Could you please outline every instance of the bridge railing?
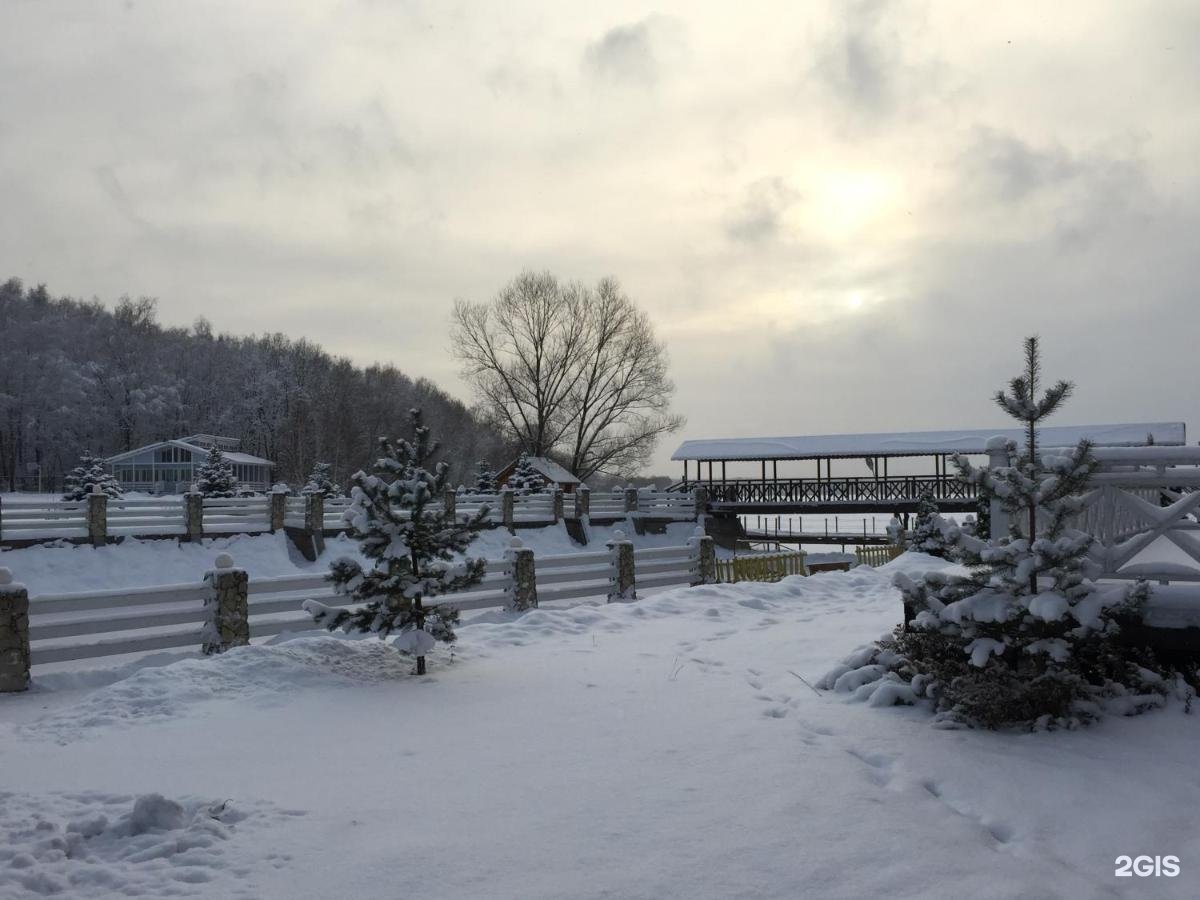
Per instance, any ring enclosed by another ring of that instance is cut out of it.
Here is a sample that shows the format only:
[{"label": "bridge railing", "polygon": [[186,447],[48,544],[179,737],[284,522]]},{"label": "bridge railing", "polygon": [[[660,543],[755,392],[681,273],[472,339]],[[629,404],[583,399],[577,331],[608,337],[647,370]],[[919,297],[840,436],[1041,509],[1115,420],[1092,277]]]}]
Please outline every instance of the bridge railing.
[{"label": "bridge railing", "polygon": [[959,480],[954,474],[878,477],[861,476],[827,479],[740,479],[704,484],[709,493],[710,501],[716,503],[752,504],[789,503],[845,503],[915,501],[928,492],[937,500],[969,500],[977,496],[976,486]]}]

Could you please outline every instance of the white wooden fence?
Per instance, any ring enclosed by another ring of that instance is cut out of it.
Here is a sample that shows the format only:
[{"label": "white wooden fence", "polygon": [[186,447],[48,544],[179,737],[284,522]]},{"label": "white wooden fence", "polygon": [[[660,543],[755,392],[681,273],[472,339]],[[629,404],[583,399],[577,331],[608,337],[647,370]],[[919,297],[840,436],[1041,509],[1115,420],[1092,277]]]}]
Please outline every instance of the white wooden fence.
[{"label": "white wooden fence", "polygon": [[[214,589],[202,579],[195,582],[148,587],[32,596],[29,601],[29,636],[33,666],[127,654],[140,654],[201,645],[205,602]],[[247,589],[250,637],[261,638],[286,632],[316,630],[310,617],[300,607],[309,598],[330,606],[350,606],[351,600],[333,591],[324,571],[310,574],[249,578]],[[537,603],[617,596],[619,542],[602,551],[535,558]],[[635,589],[642,590],[699,583],[707,579],[701,564],[701,541],[709,541],[707,552],[711,554],[711,539],[698,536],[686,546],[633,550]],[[467,591],[435,598],[428,603],[450,603],[464,611],[515,605],[512,553],[505,559],[488,561],[482,582]]]},{"label": "white wooden fence", "polygon": [[[97,534],[89,531],[88,502],[9,499],[0,503],[0,543],[60,539],[97,539]],[[261,533],[278,527],[306,528],[306,499],[304,495],[286,496],[281,520],[272,515],[273,495],[244,498],[203,498],[202,534]],[[189,535],[185,495],[166,495],[161,497],[104,499],[106,524],[98,539],[133,536],[144,537]],[[467,518],[487,506],[489,523],[511,527],[555,524],[560,518],[577,516],[584,507],[572,497],[552,494],[511,495],[511,512],[506,519],[504,494],[453,494],[442,502],[453,503],[456,515]],[[681,521],[697,518],[697,505],[692,493],[645,490],[622,490],[606,495],[583,494],[590,519],[615,521],[630,516]],[[351,502],[348,498],[325,498],[320,519],[323,531],[337,531],[346,527],[344,515]]]},{"label": "white wooden fence", "polygon": [[[1200,446],[1143,447],[1093,448],[1093,455],[1100,464],[1089,491],[1082,496],[1083,508],[1070,524],[1096,538],[1091,553],[1101,568],[1102,579],[1144,579],[1162,584],[1175,581],[1200,582]],[[991,523],[993,539],[1007,535],[1007,520],[997,502],[993,501]],[[1004,452],[997,449],[991,464],[1001,466],[1007,462]]]}]

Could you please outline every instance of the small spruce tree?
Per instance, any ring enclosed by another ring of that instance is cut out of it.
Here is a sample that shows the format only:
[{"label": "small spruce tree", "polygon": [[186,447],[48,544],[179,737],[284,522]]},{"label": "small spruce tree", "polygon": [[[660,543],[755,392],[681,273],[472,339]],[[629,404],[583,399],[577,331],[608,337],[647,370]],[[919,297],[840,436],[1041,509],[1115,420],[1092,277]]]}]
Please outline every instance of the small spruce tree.
[{"label": "small spruce tree", "polygon": [[208,452],[208,458],[204,465],[200,468],[195,482],[196,490],[204,496],[218,498],[231,498],[238,495],[239,485],[234,473],[233,464],[226,458],[220,447],[213,447]]},{"label": "small spruce tree", "polygon": [[1010,535],[992,542],[951,528],[954,555],[971,570],[967,576],[929,572],[917,581],[901,573],[894,579],[903,596],[908,623],[869,651],[854,655],[821,680],[824,687],[860,690],[876,704],[929,701],[945,719],[988,727],[1073,725],[1099,716],[1108,700],[1128,714],[1160,704],[1168,683],[1149,652],[1123,646],[1117,638],[1120,620],[1137,615],[1149,591],[1144,582],[1128,587],[1096,587],[1097,565],[1088,554],[1092,537],[1071,527],[1097,464],[1086,440],[1064,455],[1044,456],[1037,443],[1037,424],[1057,410],[1073,391],[1071,383],[1059,381],[1038,398],[1041,377],[1038,339],[1026,339],[1026,372],[1010,381],[1010,393],[998,392],[995,402],[1026,426],[1026,444],[1009,466],[977,469],[961,454],[954,458],[960,477],[998,497],[1009,519]]},{"label": "small spruce tree", "polygon": [[319,494],[326,498],[335,498],[341,496],[341,492],[331,477],[332,464],[321,462],[315,463],[301,494]]},{"label": "small spruce tree", "polygon": [[332,561],[329,576],[336,591],[366,605],[352,611],[335,608],[310,600],[302,604],[317,623],[330,629],[377,633],[382,638],[398,631],[395,647],[416,657],[417,674],[425,674],[425,655],[437,641],[455,642],[454,626],[458,621],[458,610],[447,604],[425,607],[425,599],[465,589],[481,581],[486,564],[485,559],[465,559],[455,564],[453,555],[464,553],[474,537],[487,525],[488,508],[483,507],[471,518],[459,521],[447,514],[441,500],[449,464],[439,461],[431,472],[427,467],[438,448],[418,410],[411,410],[412,440],[380,440],[381,455],[370,474],[360,471],[353,476],[352,503],[346,514],[352,537],[371,564],[365,569],[357,560],[345,557]]},{"label": "small spruce tree", "polygon": [[65,478],[63,499],[69,501],[79,501],[84,499],[90,494],[97,491],[111,498],[120,498],[123,491],[118,480],[105,470],[105,463],[103,459],[94,455],[89,451],[85,451],[80,455],[79,463]]},{"label": "small spruce tree", "polygon": [[474,488],[477,493],[494,493],[498,491],[498,486],[495,472],[491,469],[487,460],[481,459],[477,464],[476,480]]},{"label": "small spruce tree", "polygon": [[948,555],[948,544],[945,533],[948,523],[941,518],[939,508],[931,493],[927,492],[920,497],[913,526],[906,536],[905,543],[907,550],[944,558]]},{"label": "small spruce tree", "polygon": [[525,453],[521,453],[517,463],[505,486],[511,489],[516,495],[528,495],[544,492],[546,485],[546,481],[529,460]]}]

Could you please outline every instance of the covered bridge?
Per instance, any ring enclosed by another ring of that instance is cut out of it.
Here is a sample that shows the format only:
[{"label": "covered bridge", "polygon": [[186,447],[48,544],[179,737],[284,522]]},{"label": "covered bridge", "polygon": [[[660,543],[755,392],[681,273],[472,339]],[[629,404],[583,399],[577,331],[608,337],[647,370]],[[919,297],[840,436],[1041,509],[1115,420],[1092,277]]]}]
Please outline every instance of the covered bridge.
[{"label": "covered bridge", "polygon": [[[985,454],[988,442],[999,435],[1023,444],[1022,427],[935,431],[686,440],[671,457],[683,463],[683,489],[703,485],[708,491],[712,511],[719,513],[912,512],[923,493],[929,492],[946,511],[971,511],[976,505],[974,486],[959,482],[948,459],[952,454]],[[1187,441],[1183,422],[1160,422],[1077,426],[1050,426],[1038,429],[1042,448],[1071,447],[1086,438],[1100,448],[1156,445],[1179,446]],[[868,474],[833,474],[833,460],[846,461],[843,465]],[[797,477],[796,468],[809,468],[815,460],[815,473]],[[931,457],[933,472],[914,473],[911,469],[927,469]]]}]

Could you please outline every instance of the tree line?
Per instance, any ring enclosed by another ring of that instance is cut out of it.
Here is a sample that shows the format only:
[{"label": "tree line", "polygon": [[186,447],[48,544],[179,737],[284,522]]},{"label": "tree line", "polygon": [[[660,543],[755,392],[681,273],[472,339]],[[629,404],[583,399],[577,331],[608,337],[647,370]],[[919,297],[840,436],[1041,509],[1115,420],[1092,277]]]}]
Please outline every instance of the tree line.
[{"label": "tree line", "polygon": [[0,489],[36,489],[40,472],[43,490],[57,490],[84,450],[107,456],[157,441],[207,432],[241,438],[243,451],[275,461],[275,480],[301,484],[317,462],[329,462],[339,483],[375,458],[377,438],[404,430],[411,408],[419,408],[442,437],[451,483],[468,479],[477,459],[509,460],[517,453],[512,441],[480,420],[475,412],[424,378],[413,379],[391,365],[357,366],[304,339],[292,340],[279,333],[245,337],[216,333],[203,317],[188,329],[159,324],[154,299],[122,297],[112,310],[97,301],[51,296],[44,285],[29,288],[12,278],[0,288]]}]

